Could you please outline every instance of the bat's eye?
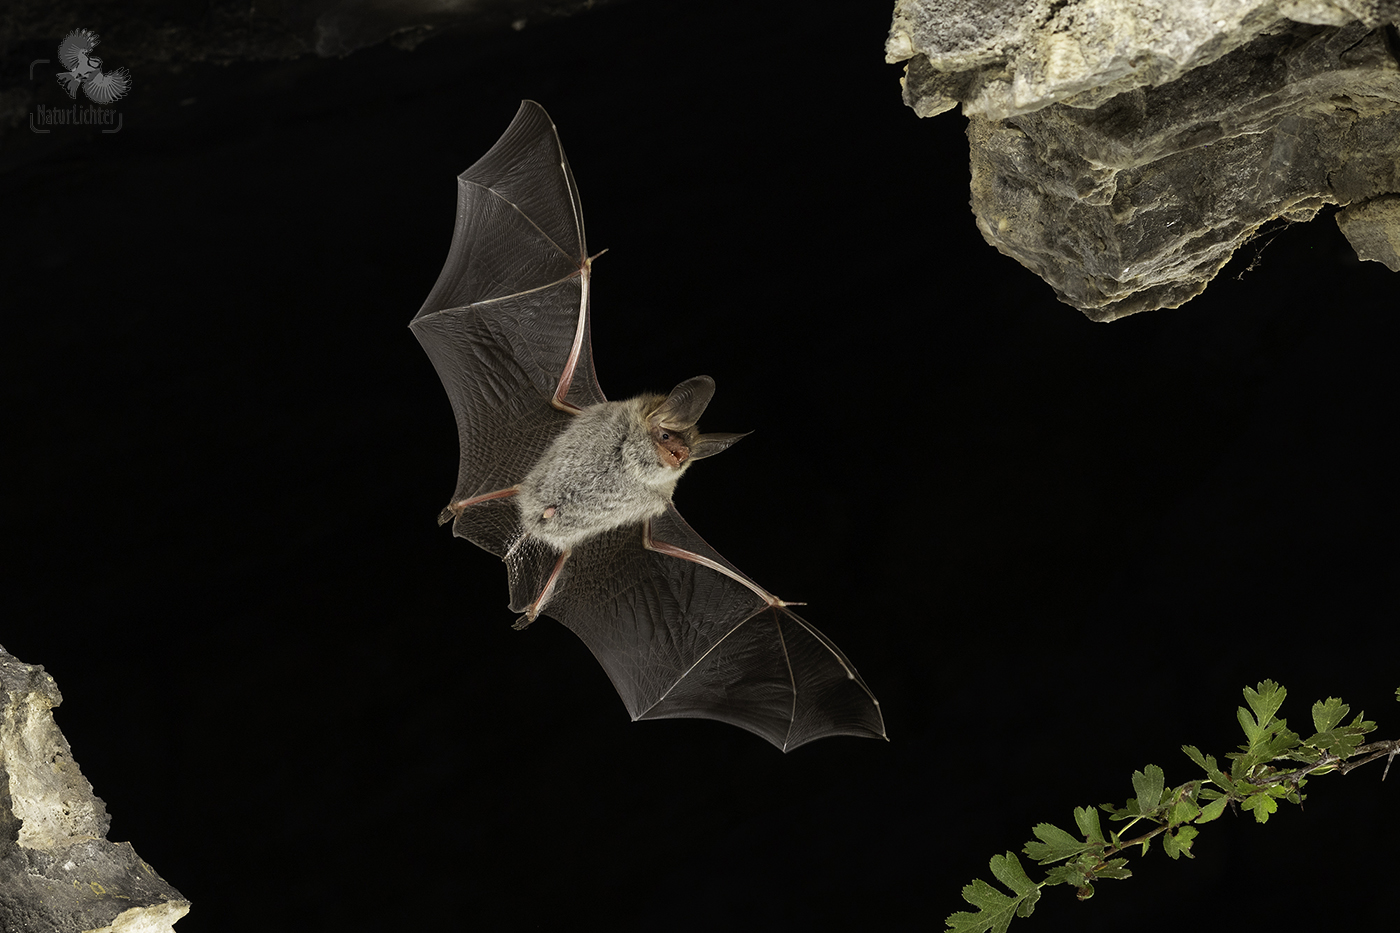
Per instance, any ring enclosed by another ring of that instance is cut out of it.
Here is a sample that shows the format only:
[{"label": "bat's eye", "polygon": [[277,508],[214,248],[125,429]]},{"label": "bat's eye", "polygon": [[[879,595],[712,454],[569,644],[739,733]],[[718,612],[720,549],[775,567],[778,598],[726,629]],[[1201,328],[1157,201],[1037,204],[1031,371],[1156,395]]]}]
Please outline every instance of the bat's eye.
[{"label": "bat's eye", "polygon": [[661,441],[666,441],[670,439],[670,433],[662,431],[659,436]]}]

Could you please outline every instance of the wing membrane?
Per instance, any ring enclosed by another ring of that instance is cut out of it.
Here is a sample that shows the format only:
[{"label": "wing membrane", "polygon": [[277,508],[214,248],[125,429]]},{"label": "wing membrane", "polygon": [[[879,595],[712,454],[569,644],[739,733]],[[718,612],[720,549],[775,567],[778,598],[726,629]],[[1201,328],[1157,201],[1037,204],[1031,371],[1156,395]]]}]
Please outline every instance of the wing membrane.
[{"label": "wing membrane", "polygon": [[[429,297],[410,325],[431,359],[448,394],[457,422],[461,455],[455,501],[512,486],[524,476],[571,416],[550,404],[564,373],[572,372],[565,399],[580,408],[605,400],[593,368],[589,325],[588,284],[590,273],[582,215],[576,185],[553,124],[539,105],[526,100],[502,137],[483,157],[460,176],[457,218],[448,258]],[[507,546],[494,519],[487,522],[470,508],[455,523],[453,532],[500,556]]]},{"label": "wing membrane", "polygon": [[[885,736],[883,720],[877,701],[847,658],[830,640],[786,606],[775,606],[741,582],[709,567],[645,549],[640,525],[609,532],[574,549],[554,598],[543,612],[561,621],[585,642],[609,676],[633,719],[710,718],[748,729],[787,751],[815,739],[832,735]],[[672,508],[652,525],[655,537],[731,568]]]}]

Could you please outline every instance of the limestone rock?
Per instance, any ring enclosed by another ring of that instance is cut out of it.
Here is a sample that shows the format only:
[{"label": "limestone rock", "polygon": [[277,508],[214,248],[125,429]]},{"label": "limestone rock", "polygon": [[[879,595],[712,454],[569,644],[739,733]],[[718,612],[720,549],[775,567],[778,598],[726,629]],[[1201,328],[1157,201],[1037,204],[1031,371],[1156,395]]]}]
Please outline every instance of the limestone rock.
[{"label": "limestone rock", "polygon": [[[1400,19],[1400,0],[1134,0],[898,0],[885,52],[890,63],[912,59],[905,82],[905,101],[923,116],[962,104],[966,115],[998,119],[1036,111],[1059,102],[1091,108],[1127,90],[1167,84],[1267,34],[1297,23],[1342,26],[1357,22],[1374,29]],[[950,87],[962,89],[955,96],[947,93]]]},{"label": "limestone rock", "polygon": [[1387,195],[1349,207],[1336,216],[1336,222],[1361,259],[1382,262],[1392,271],[1400,272],[1400,195]]},{"label": "limestone rock", "polygon": [[[905,101],[923,117],[962,105],[970,123],[973,210],[985,239],[1043,277],[1065,302],[1104,322],[1143,310],[1176,306],[1200,293],[1239,246],[1271,219],[1308,220],[1327,204],[1352,204],[1400,192],[1400,76],[1394,20],[1400,19],[1400,0],[1182,0],[1169,4],[1132,0],[979,0],[900,0],[886,51],[890,60],[913,58],[905,73]],[[1355,226],[1373,245],[1383,226]]]},{"label": "limestone rock", "polygon": [[111,823],[104,804],[80,772],[68,743],[54,721],[51,710],[63,701],[53,678],[40,666],[24,664],[0,647],[0,828],[0,932],[31,933],[168,933],[189,910],[189,902],[137,856],[129,843],[113,843],[104,838]]}]

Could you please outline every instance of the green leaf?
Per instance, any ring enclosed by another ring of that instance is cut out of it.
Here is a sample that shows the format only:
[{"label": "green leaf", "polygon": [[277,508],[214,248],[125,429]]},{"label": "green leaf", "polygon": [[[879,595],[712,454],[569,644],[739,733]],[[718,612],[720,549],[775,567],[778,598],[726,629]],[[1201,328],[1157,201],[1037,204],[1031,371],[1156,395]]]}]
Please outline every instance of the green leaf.
[{"label": "green leaf", "polygon": [[[1125,807],[1119,808],[1109,803],[1099,805],[1099,808],[1110,815],[1111,820],[1118,821],[1132,819],[1139,815],[1137,809],[1137,804],[1135,798],[1130,798]],[[1111,840],[1113,844],[1117,844],[1116,840]]]},{"label": "green leaf", "polygon": [[1010,897],[978,878],[962,889],[962,897],[969,903],[980,909],[976,912],[961,911],[953,913],[946,918],[947,929],[956,933],[1005,933],[1013,916],[1025,917],[1030,915],[1039,896],[1040,886],[1030,880],[1013,853],[1008,852],[1003,856],[993,856],[989,864],[994,876],[1016,894]]},{"label": "green leaf", "polygon": [[1246,780],[1240,780],[1232,785],[1233,794],[1238,799],[1242,800],[1259,791],[1258,786]]},{"label": "green leaf", "polygon": [[1252,811],[1258,823],[1265,823],[1268,819],[1277,809],[1277,801],[1267,793],[1256,793],[1247,798],[1242,805],[1246,811]]},{"label": "green leaf", "polygon": [[1362,735],[1350,734],[1345,730],[1329,730],[1317,734],[1306,740],[1306,745],[1327,751],[1341,758],[1347,758],[1354,754],[1356,749],[1362,743]]},{"label": "green leaf", "polygon": [[1087,869],[1076,861],[1052,868],[1047,874],[1045,884],[1068,884],[1076,888],[1080,888],[1088,883],[1090,879],[1092,865]]},{"label": "green leaf", "polygon": [[1192,761],[1202,768],[1213,782],[1226,789],[1231,786],[1231,781],[1218,767],[1215,756],[1204,755],[1195,746],[1185,745],[1181,748]]},{"label": "green leaf", "polygon": [[1110,861],[1096,871],[1096,877],[1103,879],[1125,879],[1131,877],[1131,871],[1124,867],[1127,861],[1126,859],[1115,859]]},{"label": "green leaf", "polygon": [[1174,824],[1182,824],[1192,822],[1201,811],[1195,802],[1188,797],[1183,797],[1171,807],[1169,814],[1169,823]]},{"label": "green leaf", "polygon": [[[1284,757],[1310,765],[1315,763],[1326,753],[1320,749],[1309,744],[1319,736],[1314,736],[1298,748],[1292,750]],[[1325,771],[1317,773],[1325,773]]]},{"label": "green leaf", "polygon": [[1171,858],[1175,859],[1182,855],[1194,857],[1189,849],[1199,831],[1195,828],[1190,826],[1182,826],[1173,833],[1166,833],[1163,839],[1164,849]]},{"label": "green leaf", "polygon": [[[1309,752],[1312,748],[1325,751],[1343,759],[1351,757],[1362,742],[1365,734],[1375,729],[1375,722],[1364,720],[1364,713],[1360,713],[1348,725],[1339,726],[1341,717],[1349,710],[1345,703],[1337,707],[1325,707],[1321,703],[1314,705],[1314,724],[1328,725],[1329,729],[1321,730],[1306,741],[1302,750],[1294,756],[1300,759],[1316,761],[1320,754]],[[1319,775],[1326,770],[1318,770]]]},{"label": "green leaf", "polygon": [[1027,842],[1023,848],[1024,853],[1042,865],[1074,856],[1086,850],[1089,846],[1067,832],[1052,824],[1040,823],[1033,828],[1033,832],[1041,842]]},{"label": "green leaf", "polygon": [[1097,810],[1091,807],[1083,807],[1074,809],[1074,815],[1077,826],[1088,842],[1099,845],[1105,844],[1101,826]]},{"label": "green leaf", "polygon": [[988,864],[995,878],[1018,895],[1022,897],[1038,892],[1039,886],[1027,876],[1019,860],[1013,853],[1008,852],[1003,856],[993,856]]},{"label": "green leaf", "polygon": [[980,909],[976,912],[961,911],[952,913],[946,918],[947,930],[953,933],[1005,933],[1015,912],[1019,899],[1007,896],[980,879],[975,880],[962,889],[962,898]]},{"label": "green leaf", "polygon": [[1236,786],[1247,772],[1253,763],[1247,755],[1231,753],[1226,756],[1232,761],[1230,773],[1231,783],[1230,787]]},{"label": "green leaf", "polygon": [[[1164,773],[1161,768],[1155,765],[1149,765],[1142,771],[1133,773],[1132,782],[1137,794],[1135,815],[1150,815],[1160,804],[1165,786]],[[1128,805],[1129,810],[1133,809],[1134,804],[1131,800]]]},{"label": "green leaf", "polygon": [[1221,797],[1204,806],[1200,815],[1195,822],[1202,823],[1213,821],[1222,815],[1228,803],[1228,797]]},{"label": "green leaf", "polygon": [[1266,680],[1259,683],[1257,691],[1246,687],[1243,692],[1247,702],[1258,718],[1258,723],[1261,728],[1268,725],[1286,697],[1287,690],[1271,680]]},{"label": "green leaf", "polygon": [[1364,711],[1356,716],[1345,728],[1349,730],[1355,730],[1361,734],[1372,732],[1376,729],[1376,724],[1374,721],[1364,720]]},{"label": "green leaf", "polygon": [[1320,733],[1329,732],[1342,722],[1349,710],[1349,706],[1345,704],[1338,698],[1328,698],[1326,702],[1318,701],[1312,706],[1312,716],[1315,732]]},{"label": "green leaf", "polygon": [[1297,734],[1286,728],[1288,722],[1283,719],[1273,720],[1267,728],[1253,726],[1249,712],[1240,707],[1238,714],[1241,723],[1250,739],[1249,745],[1239,747],[1246,749],[1244,754],[1231,753],[1228,757],[1232,760],[1231,775],[1238,780],[1255,773],[1258,767],[1280,757],[1292,757],[1291,753],[1302,743]]},{"label": "green leaf", "polygon": [[1273,728],[1278,730],[1277,734],[1272,736],[1269,740],[1251,749],[1251,754],[1258,757],[1262,761],[1267,761],[1280,756],[1291,749],[1301,744],[1301,739],[1297,734],[1286,728],[1286,720],[1279,719],[1275,721]]},{"label": "green leaf", "polygon": [[1264,733],[1264,729],[1244,707],[1237,707],[1237,718],[1248,740],[1247,748],[1252,746],[1260,737]]}]

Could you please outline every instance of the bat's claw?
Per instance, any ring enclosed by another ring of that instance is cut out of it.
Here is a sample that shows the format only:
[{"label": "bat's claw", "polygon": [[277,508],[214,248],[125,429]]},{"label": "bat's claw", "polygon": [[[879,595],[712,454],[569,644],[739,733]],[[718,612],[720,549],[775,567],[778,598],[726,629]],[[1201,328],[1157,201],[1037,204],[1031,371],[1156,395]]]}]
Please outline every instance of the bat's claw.
[{"label": "bat's claw", "polygon": [[516,619],[512,626],[513,630],[521,631],[525,630],[533,621],[532,615],[528,613],[522,615]]}]

